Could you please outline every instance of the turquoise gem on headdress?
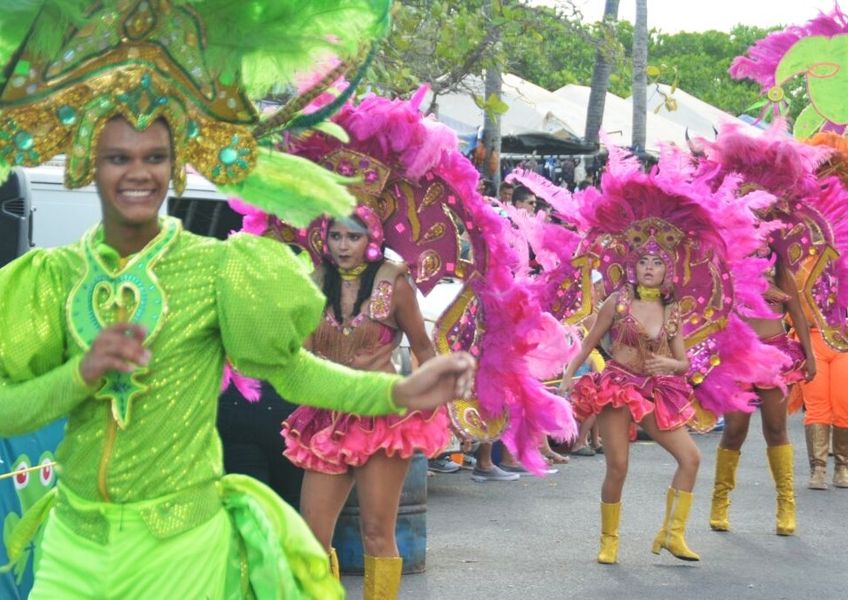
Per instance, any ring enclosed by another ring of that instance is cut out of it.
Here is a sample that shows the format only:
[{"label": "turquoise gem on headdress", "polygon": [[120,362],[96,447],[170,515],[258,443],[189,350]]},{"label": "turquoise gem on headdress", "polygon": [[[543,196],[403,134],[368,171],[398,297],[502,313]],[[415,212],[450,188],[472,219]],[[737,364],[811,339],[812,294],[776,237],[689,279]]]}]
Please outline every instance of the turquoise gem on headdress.
[{"label": "turquoise gem on headdress", "polygon": [[76,122],[77,114],[75,110],[71,107],[66,105],[60,107],[57,111],[57,115],[59,120],[62,125],[69,126]]},{"label": "turquoise gem on headdress", "polygon": [[145,88],[149,88],[151,84],[151,78],[149,74],[145,73],[142,77],[140,82],[142,87]]},{"label": "turquoise gem on headdress", "polygon": [[33,147],[34,141],[33,136],[29,133],[25,131],[21,131],[14,135],[14,142],[18,149],[25,151],[29,150]]},{"label": "turquoise gem on headdress", "polygon": [[238,160],[239,156],[237,150],[231,147],[223,148],[219,153],[219,159],[223,165],[228,166],[232,165]]},{"label": "turquoise gem on headdress", "polygon": [[189,120],[187,127],[187,134],[190,139],[193,139],[199,136],[200,130],[198,123],[193,120]]}]

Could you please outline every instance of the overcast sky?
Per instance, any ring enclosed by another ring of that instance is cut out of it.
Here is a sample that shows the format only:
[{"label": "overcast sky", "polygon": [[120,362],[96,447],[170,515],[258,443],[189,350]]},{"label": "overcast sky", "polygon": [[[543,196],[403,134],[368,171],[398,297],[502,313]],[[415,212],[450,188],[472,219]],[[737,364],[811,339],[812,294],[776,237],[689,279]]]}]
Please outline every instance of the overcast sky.
[{"label": "overcast sky", "polygon": [[[704,31],[712,29],[728,32],[736,24],[754,25],[762,27],[803,23],[817,15],[819,11],[829,12],[834,7],[834,0],[648,0],[648,27],[671,33],[682,31]],[[575,5],[582,11],[587,21],[591,22],[601,20],[605,0],[574,0]],[[634,22],[635,0],[621,0],[619,7],[619,19]],[[842,0],[842,10],[848,10],[848,0]]]}]

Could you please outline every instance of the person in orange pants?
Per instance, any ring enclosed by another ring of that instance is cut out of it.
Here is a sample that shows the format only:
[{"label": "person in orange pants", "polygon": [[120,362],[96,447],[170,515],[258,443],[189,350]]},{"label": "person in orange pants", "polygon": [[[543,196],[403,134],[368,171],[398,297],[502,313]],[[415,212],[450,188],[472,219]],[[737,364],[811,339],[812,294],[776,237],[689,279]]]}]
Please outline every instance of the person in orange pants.
[{"label": "person in orange pants", "polygon": [[808,488],[823,490],[828,488],[826,480],[828,449],[831,436],[835,465],[832,483],[835,487],[848,488],[848,353],[840,353],[828,346],[819,331],[813,327],[811,337],[818,367],[816,377],[811,381],[800,384],[806,411],[804,421],[807,447],[811,472]]}]

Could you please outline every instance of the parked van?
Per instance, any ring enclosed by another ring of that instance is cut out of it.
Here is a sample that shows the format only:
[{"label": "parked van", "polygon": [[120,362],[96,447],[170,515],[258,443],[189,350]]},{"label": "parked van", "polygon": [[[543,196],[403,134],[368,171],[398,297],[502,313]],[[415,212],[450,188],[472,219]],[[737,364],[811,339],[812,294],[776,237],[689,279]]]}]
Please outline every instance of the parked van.
[{"label": "parked van", "polygon": [[[24,196],[28,196],[31,206],[30,245],[42,247],[60,246],[75,242],[91,227],[101,221],[101,206],[95,186],[91,185],[76,189],[69,189],[64,186],[64,157],[60,156],[44,165],[34,168],[15,169],[12,176],[19,177],[18,187]],[[189,172],[185,192],[179,198],[171,189],[167,202],[163,204],[162,213],[175,216],[182,219],[187,230],[224,239],[231,230],[240,228],[241,218],[229,208],[225,197],[211,183],[199,175]]]}]

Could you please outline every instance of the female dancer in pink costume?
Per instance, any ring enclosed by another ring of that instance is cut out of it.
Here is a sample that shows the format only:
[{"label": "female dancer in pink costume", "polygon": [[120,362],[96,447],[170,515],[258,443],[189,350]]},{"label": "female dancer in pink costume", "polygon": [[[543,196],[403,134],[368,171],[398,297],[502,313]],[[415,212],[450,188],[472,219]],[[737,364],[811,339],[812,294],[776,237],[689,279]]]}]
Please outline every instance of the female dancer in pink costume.
[{"label": "female dancer in pink costume", "polygon": [[[730,185],[715,193],[704,178],[691,178],[688,160],[681,160],[672,152],[663,153],[659,165],[646,174],[637,161],[610,145],[610,159],[599,190],[592,188],[575,195],[575,222],[585,234],[575,261],[589,261],[600,273],[607,296],[579,354],[563,373],[562,392],[571,392],[575,413],[584,419],[596,414],[604,443],[607,468],[601,495],[601,540],[598,562],[616,563],[622,489],[628,471],[630,423],[636,422],[678,462],[667,496],[665,521],[652,546],[654,554],[665,548],[679,559],[696,561],[701,558],[686,545],[684,535],[701,455],[685,426],[702,424],[706,412],[715,415],[748,407],[750,393],[725,393],[739,381],[766,380],[771,370],[749,367],[751,353],[773,354],[733,312],[737,297],[733,283],[750,285],[750,254],[761,244],[748,203],[762,200],[762,194],[745,194],[740,206],[728,201],[737,190]],[[574,373],[608,332],[611,338],[610,360],[602,372],[584,376],[574,383]]]},{"label": "female dancer in pink costume", "polygon": [[[750,318],[746,320],[765,343],[783,352],[791,361],[783,371],[783,382],[786,387],[803,380],[811,381],[815,375],[816,367],[808,324],[800,303],[794,279],[784,267],[779,257],[766,246],[761,253],[775,262],[766,273],[768,284],[765,300],[775,314],[773,318]],[[763,434],[767,445],[768,460],[777,488],[777,515],[776,534],[781,535],[792,535],[796,527],[793,475],[793,450],[788,437],[786,392],[779,387],[755,384],[754,388],[759,398]],[[727,531],[729,527],[729,493],[735,485],[735,472],[750,424],[751,414],[743,412],[730,412],[725,415],[725,427],[717,450],[716,473],[709,526],[716,531]],[[789,338],[783,322],[787,315],[791,317],[801,343]]]},{"label": "female dancer in pink costume", "polygon": [[[570,363],[563,376],[562,392],[572,392],[575,411],[582,420],[597,414],[604,445],[607,469],[601,492],[602,534],[598,562],[608,564],[617,563],[618,531],[622,491],[628,468],[630,420],[640,424],[656,442],[673,455],[678,464],[669,493],[669,503],[676,503],[670,527],[664,527],[654,542],[653,551],[657,554],[663,547],[680,559],[697,561],[700,557],[686,546],[684,533],[700,459],[699,452],[684,425],[695,415],[691,403],[692,390],[684,375],[689,368],[681,328],[679,310],[670,287],[664,284],[670,267],[657,244],[649,244],[637,251],[635,265],[635,285],[627,284],[603,303],[594,326],[584,340],[582,352]],[[583,376],[575,385],[572,379],[575,372],[608,332],[612,335],[611,359],[602,373]]]},{"label": "female dancer in pink costume", "polygon": [[[331,541],[337,519],[355,482],[359,499],[362,536],[366,560],[366,571],[377,588],[396,595],[400,580],[402,563],[394,537],[401,489],[414,451],[421,450],[429,456],[437,453],[450,442],[448,420],[444,409],[425,413],[418,411],[392,417],[362,417],[330,410],[297,409],[284,424],[285,456],[306,470],[301,493],[301,511],[312,531],[332,556]],[[313,276],[327,298],[324,318],[307,343],[307,348],[319,356],[362,370],[394,372],[390,354],[405,334],[419,364],[435,356],[405,265],[387,261],[382,253],[383,233],[380,218],[369,208],[360,204],[351,218],[326,222],[323,228],[325,260]]]}]

